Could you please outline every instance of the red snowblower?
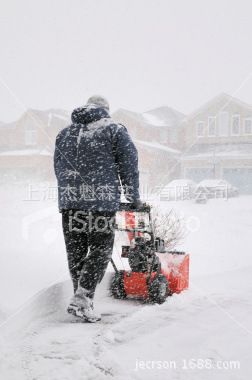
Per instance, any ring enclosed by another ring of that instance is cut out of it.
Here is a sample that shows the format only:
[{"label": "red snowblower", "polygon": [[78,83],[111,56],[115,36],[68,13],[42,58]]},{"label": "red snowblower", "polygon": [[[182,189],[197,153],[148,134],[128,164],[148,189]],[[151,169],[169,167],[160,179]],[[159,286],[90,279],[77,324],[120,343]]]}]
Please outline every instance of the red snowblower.
[{"label": "red snowblower", "polygon": [[120,214],[121,218],[124,222],[122,226],[116,225],[117,230],[127,232],[129,244],[122,246],[122,250],[120,256],[128,259],[130,270],[119,270],[116,265],[113,259],[111,260],[115,273],[111,285],[111,292],[114,297],[119,299],[130,298],[142,299],[148,302],[162,304],[166,298],[174,293],[179,293],[188,288],[189,282],[189,254],[177,251],[167,251],[165,248],[164,240],[154,235],[151,213],[151,207],[145,203],[141,208],[133,209],[132,204],[128,203],[121,203]]}]

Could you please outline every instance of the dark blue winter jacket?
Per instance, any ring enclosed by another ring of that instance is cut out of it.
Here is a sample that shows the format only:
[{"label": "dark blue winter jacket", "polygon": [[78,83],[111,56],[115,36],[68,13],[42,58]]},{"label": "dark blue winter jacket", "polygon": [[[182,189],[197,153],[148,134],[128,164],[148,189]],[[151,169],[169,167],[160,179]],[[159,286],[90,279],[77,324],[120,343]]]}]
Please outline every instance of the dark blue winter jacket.
[{"label": "dark blue winter jacket", "polygon": [[58,183],[58,202],[60,210],[65,209],[91,210],[98,211],[117,211],[120,201],[120,196],[122,187],[126,197],[130,202],[139,199],[139,183],[138,160],[137,150],[126,129],[123,125],[113,122],[108,113],[104,108],[99,108],[92,105],[89,105],[84,107],[75,109],[72,114],[72,124],[60,131],[56,138],[56,142],[54,156],[54,168]]}]

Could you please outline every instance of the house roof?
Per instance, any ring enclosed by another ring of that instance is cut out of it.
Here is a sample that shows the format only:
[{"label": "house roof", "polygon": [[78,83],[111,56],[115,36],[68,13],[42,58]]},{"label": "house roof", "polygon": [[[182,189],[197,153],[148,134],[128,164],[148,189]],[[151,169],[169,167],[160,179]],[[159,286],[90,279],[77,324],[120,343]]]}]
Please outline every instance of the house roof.
[{"label": "house roof", "polygon": [[36,119],[40,122],[41,120],[42,125],[45,127],[50,127],[56,124],[54,119],[60,119],[60,124],[61,124],[63,120],[66,125],[70,120],[70,115],[67,111],[59,109],[38,110],[32,109],[28,109],[26,113],[23,114],[23,117],[31,117],[31,118],[36,120]]},{"label": "house roof", "polygon": [[144,120],[148,123],[152,125],[159,126],[173,126],[178,124],[185,116],[185,115],[178,111],[173,109],[173,108],[166,106],[162,106],[143,113]]},{"label": "house roof", "polygon": [[70,115],[67,111],[59,109],[38,110],[32,109],[27,109],[27,111],[22,114],[18,120],[13,122],[7,123],[0,123],[0,128],[2,131],[6,129],[13,129],[17,128],[21,125],[26,124],[27,118],[32,120],[36,123],[41,127],[45,127],[46,128],[52,126],[57,126],[57,125],[61,126],[63,121],[66,125],[70,120]]},{"label": "house roof", "polygon": [[115,116],[115,118],[117,114],[122,114],[127,116],[128,117],[132,118],[141,122],[143,122],[143,119],[141,113],[139,113],[122,108],[119,108],[119,109],[115,111],[112,115],[112,117]]},{"label": "house roof", "polygon": [[224,109],[226,105],[227,105],[232,102],[237,104],[243,107],[247,108],[252,111],[252,105],[244,102],[239,99],[232,96],[223,92],[212,98],[194,111],[186,116],[182,122],[186,122],[192,118],[205,111],[206,110],[217,101],[223,101],[223,104],[222,109]]},{"label": "house roof", "polygon": [[111,115],[116,117],[117,114],[123,114],[128,117],[137,121],[145,126],[152,127],[169,127],[180,124],[181,120],[185,117],[185,115],[167,106],[163,106],[141,113],[139,113],[120,108]]}]

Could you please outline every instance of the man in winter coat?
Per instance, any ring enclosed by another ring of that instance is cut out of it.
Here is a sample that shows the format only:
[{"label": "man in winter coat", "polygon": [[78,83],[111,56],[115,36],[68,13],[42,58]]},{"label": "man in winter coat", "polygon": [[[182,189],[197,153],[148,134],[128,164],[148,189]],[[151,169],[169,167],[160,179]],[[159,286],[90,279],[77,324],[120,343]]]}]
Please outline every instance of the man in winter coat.
[{"label": "man in winter coat", "polygon": [[124,126],[116,123],[110,118],[108,101],[100,96],[93,96],[88,100],[87,105],[74,110],[71,117],[73,123],[58,133],[56,140],[54,159],[54,168],[58,183],[58,199],[59,209],[62,214],[62,222],[69,267],[74,289],[74,295],[71,300],[67,311],[87,321],[94,322],[101,318],[94,313],[93,304],[93,299],[96,287],[103,277],[112,254],[114,239],[114,231],[115,215],[119,207],[121,191],[122,189],[127,200],[135,204],[142,203],[139,199],[139,184],[138,157],[136,148]]}]

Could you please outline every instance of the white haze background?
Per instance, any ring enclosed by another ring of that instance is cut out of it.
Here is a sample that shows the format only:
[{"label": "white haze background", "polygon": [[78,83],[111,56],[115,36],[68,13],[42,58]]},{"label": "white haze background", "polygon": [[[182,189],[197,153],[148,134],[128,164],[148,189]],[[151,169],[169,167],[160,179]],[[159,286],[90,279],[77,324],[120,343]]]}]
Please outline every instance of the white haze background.
[{"label": "white haze background", "polygon": [[72,0],[36,1],[0,0],[0,43],[1,49],[0,72],[0,120],[7,121],[16,120],[23,110],[22,105],[36,109],[44,109],[57,108],[71,110],[77,105],[84,103],[88,97],[94,93],[102,93],[110,100],[112,111],[120,107],[141,112],[162,105],[168,105],[187,114],[206,101],[223,91],[251,104],[252,79],[251,74],[252,61],[251,40],[252,29],[251,16],[252,6],[250,0],[205,0],[174,0]]}]

